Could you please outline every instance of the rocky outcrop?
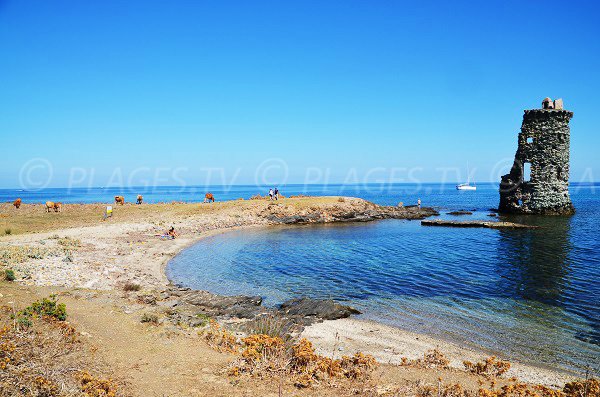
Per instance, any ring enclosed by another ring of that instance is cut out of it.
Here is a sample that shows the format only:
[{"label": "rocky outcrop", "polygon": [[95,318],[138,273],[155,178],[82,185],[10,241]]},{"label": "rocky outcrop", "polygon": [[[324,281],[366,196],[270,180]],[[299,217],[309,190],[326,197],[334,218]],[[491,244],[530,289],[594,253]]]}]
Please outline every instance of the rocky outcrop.
[{"label": "rocky outcrop", "polygon": [[203,321],[207,317],[218,319],[240,319],[251,320],[256,319],[266,314],[277,316],[297,326],[305,326],[316,322],[346,318],[354,314],[360,314],[360,311],[348,306],[337,303],[332,300],[323,300],[307,298],[300,298],[288,300],[278,307],[262,307],[262,298],[258,296],[224,296],[211,293],[207,291],[195,290],[173,286],[157,296],[147,294],[138,296],[138,301],[161,307],[168,312],[172,320],[179,324],[183,323],[192,326]]},{"label": "rocky outcrop", "polygon": [[[520,133],[518,139],[518,147],[513,166],[509,174],[502,176],[500,187],[500,198],[499,211],[506,213],[556,215],[567,215],[575,212],[568,192],[569,178],[569,163],[570,133],[569,122],[573,115],[570,111],[562,110],[562,100],[558,109],[553,109],[547,103],[544,109],[525,110]],[[530,176],[526,176],[528,167],[530,171]]]},{"label": "rocky outcrop", "polygon": [[327,208],[313,207],[298,211],[297,209],[290,209],[284,204],[271,204],[262,214],[266,219],[272,223],[279,224],[298,224],[319,223],[342,222],[366,222],[384,219],[423,219],[430,216],[440,215],[435,209],[428,207],[419,208],[415,206],[407,207],[381,206],[366,202],[361,200],[354,204],[346,204]]},{"label": "rocky outcrop", "polygon": [[190,313],[194,315],[202,314],[211,317],[220,317],[251,318],[266,311],[262,306],[262,298],[259,296],[224,296],[215,294],[205,291],[173,287],[163,293],[163,300],[158,304],[164,306],[164,302],[173,302],[167,305],[177,309],[177,311]]},{"label": "rocky outcrop", "polygon": [[291,319],[294,319],[298,322],[305,322],[312,323],[316,321],[327,320],[334,320],[348,317],[355,314],[361,314],[360,311],[352,307],[336,303],[332,300],[320,300],[303,297],[289,300],[283,303],[278,310],[280,314]]}]

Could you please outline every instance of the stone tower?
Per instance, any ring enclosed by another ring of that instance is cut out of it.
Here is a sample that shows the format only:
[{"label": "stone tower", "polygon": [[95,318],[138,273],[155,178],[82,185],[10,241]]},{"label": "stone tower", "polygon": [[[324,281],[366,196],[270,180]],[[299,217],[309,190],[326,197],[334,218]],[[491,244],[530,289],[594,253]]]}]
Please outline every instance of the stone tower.
[{"label": "stone tower", "polygon": [[521,130],[518,137],[518,147],[513,166],[509,174],[502,176],[500,187],[500,200],[499,211],[505,213],[557,215],[567,215],[575,212],[568,192],[569,169],[570,131],[569,122],[574,113],[563,109],[562,98],[553,101],[549,98],[545,98],[542,103],[542,109],[525,110]]}]

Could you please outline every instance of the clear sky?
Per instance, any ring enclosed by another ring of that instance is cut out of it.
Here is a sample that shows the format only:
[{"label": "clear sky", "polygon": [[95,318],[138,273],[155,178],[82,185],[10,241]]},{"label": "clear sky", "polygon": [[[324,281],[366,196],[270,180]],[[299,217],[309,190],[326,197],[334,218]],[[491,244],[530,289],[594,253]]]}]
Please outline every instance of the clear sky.
[{"label": "clear sky", "polygon": [[493,180],[506,170],[515,152],[523,109],[539,107],[544,96],[564,98],[566,108],[576,113],[571,125],[572,181],[600,180],[600,7],[596,1],[322,1],[54,1],[0,0],[0,188],[18,187],[22,178],[39,171],[22,171],[33,161],[51,166],[51,186],[65,186],[71,177],[94,186],[119,185],[118,172],[126,184],[150,178],[157,184],[170,184],[182,178],[187,184],[204,183],[210,171],[214,182],[255,183],[257,168],[285,169],[287,183],[310,181],[321,182],[401,180],[441,181],[444,168],[458,167],[465,175],[444,177],[451,180],[466,178],[467,162],[478,181]]}]

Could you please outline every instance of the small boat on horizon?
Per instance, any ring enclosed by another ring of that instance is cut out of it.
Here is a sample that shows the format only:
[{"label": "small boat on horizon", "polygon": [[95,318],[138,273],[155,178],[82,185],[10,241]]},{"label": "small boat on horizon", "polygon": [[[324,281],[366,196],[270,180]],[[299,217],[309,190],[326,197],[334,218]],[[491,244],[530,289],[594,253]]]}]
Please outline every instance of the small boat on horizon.
[{"label": "small boat on horizon", "polygon": [[467,182],[465,183],[460,184],[456,185],[456,189],[459,190],[465,190],[474,191],[476,190],[476,186],[473,184],[472,186],[470,183],[470,175],[468,163],[467,164]]},{"label": "small boat on horizon", "polygon": [[456,185],[456,189],[459,190],[476,190],[476,186],[474,185],[472,185],[469,182],[465,183]]}]

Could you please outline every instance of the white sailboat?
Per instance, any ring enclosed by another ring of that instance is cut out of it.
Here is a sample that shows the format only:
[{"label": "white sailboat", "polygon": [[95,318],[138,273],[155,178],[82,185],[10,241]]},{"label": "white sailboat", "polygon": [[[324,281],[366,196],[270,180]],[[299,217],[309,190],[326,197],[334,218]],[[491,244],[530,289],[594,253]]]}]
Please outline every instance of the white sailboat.
[{"label": "white sailboat", "polygon": [[474,191],[477,189],[475,185],[473,184],[472,186],[470,183],[470,174],[468,164],[467,165],[467,182],[465,183],[460,184],[456,185],[456,189],[459,190],[465,190]]}]

